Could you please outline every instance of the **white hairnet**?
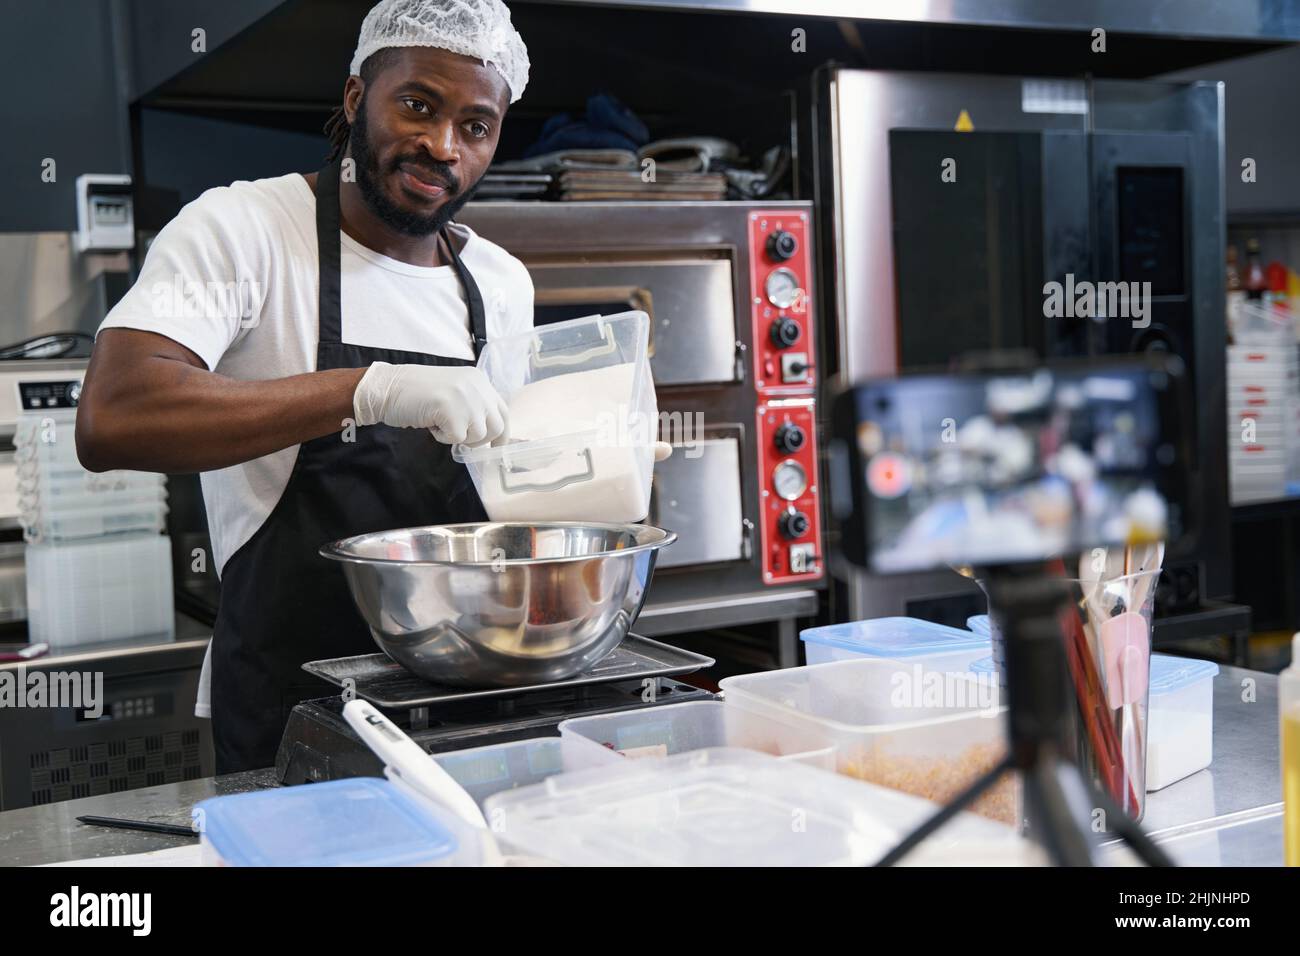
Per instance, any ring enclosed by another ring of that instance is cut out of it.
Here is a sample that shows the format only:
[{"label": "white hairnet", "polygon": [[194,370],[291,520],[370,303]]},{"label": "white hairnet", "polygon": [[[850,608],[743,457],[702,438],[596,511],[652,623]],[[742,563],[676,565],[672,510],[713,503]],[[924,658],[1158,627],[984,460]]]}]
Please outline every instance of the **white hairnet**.
[{"label": "white hairnet", "polygon": [[349,72],[359,75],[362,64],[372,54],[382,49],[398,47],[432,47],[475,58],[494,67],[507,82],[511,104],[521,97],[528,78],[529,62],[523,39],[512,26],[510,12],[501,0],[382,0],[368,12],[362,26]]}]

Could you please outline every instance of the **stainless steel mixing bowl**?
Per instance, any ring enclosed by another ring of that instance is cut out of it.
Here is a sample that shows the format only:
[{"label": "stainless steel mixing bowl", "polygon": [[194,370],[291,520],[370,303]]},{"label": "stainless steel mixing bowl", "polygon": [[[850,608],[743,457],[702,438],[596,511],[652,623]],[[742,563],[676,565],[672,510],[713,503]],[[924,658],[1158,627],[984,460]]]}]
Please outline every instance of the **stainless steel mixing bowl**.
[{"label": "stainless steel mixing bowl", "polygon": [[321,546],[320,555],[341,562],[351,594],[379,647],[393,660],[428,681],[459,686],[509,686],[563,679],[584,670],[610,653],[625,638],[644,603],[658,550],[676,540],[675,533],[644,525],[565,522],[537,523],[490,522],[409,528],[361,535]]}]

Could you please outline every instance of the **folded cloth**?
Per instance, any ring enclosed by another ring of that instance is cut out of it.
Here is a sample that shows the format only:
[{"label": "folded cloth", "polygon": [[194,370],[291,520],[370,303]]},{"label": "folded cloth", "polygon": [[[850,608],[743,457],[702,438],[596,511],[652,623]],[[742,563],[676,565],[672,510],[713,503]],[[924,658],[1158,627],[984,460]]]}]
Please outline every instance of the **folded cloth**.
[{"label": "folded cloth", "polygon": [[643,122],[629,109],[610,94],[598,93],[588,98],[585,118],[576,121],[569,113],[558,114],[547,120],[535,142],[525,149],[524,158],[530,158],[562,150],[581,149],[624,149],[634,152],[649,140],[649,133]]},{"label": "folded cloth", "polygon": [[739,158],[739,149],[735,144],[721,138],[700,136],[665,139],[649,143],[639,151],[639,157],[653,159],[658,169],[692,172],[707,172],[724,163],[732,163]]}]

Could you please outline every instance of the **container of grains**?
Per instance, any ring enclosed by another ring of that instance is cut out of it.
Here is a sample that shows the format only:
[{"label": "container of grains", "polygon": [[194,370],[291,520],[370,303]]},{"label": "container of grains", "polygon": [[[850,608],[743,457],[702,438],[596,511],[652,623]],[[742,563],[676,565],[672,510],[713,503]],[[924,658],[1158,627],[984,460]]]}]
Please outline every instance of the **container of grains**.
[{"label": "container of grains", "polygon": [[[944,803],[1000,761],[1006,752],[1005,708],[998,703],[998,682],[967,673],[929,670],[922,663],[878,658],[844,661],[729,677],[721,681],[727,707],[734,708],[742,721],[747,714],[789,725],[801,724],[818,734],[821,742],[834,750],[835,770],[846,775]],[[1014,775],[1007,775],[971,807],[978,814],[1013,825],[1019,822],[1019,785]]]},{"label": "container of grains", "polygon": [[936,670],[966,671],[971,662],[992,652],[989,636],[909,617],[886,617],[804,629],[800,634],[808,664],[812,665],[834,661],[870,658],[906,659]]}]

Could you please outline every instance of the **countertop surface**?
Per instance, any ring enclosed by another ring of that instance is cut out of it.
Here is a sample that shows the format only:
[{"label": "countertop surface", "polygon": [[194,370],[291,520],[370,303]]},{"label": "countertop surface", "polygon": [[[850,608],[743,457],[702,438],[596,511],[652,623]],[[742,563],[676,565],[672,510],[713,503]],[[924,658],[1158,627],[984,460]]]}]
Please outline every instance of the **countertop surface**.
[{"label": "countertop surface", "polygon": [[[1148,795],[1144,826],[1180,864],[1227,865],[1282,865],[1282,810],[1279,765],[1276,675],[1224,666],[1214,683],[1214,758],[1211,767]],[[189,825],[191,805],[208,797],[275,787],[275,770],[267,769],[135,790],[0,813],[0,865],[29,865],[148,852],[191,844],[188,838],[85,826],[75,817],[90,814]]]}]

